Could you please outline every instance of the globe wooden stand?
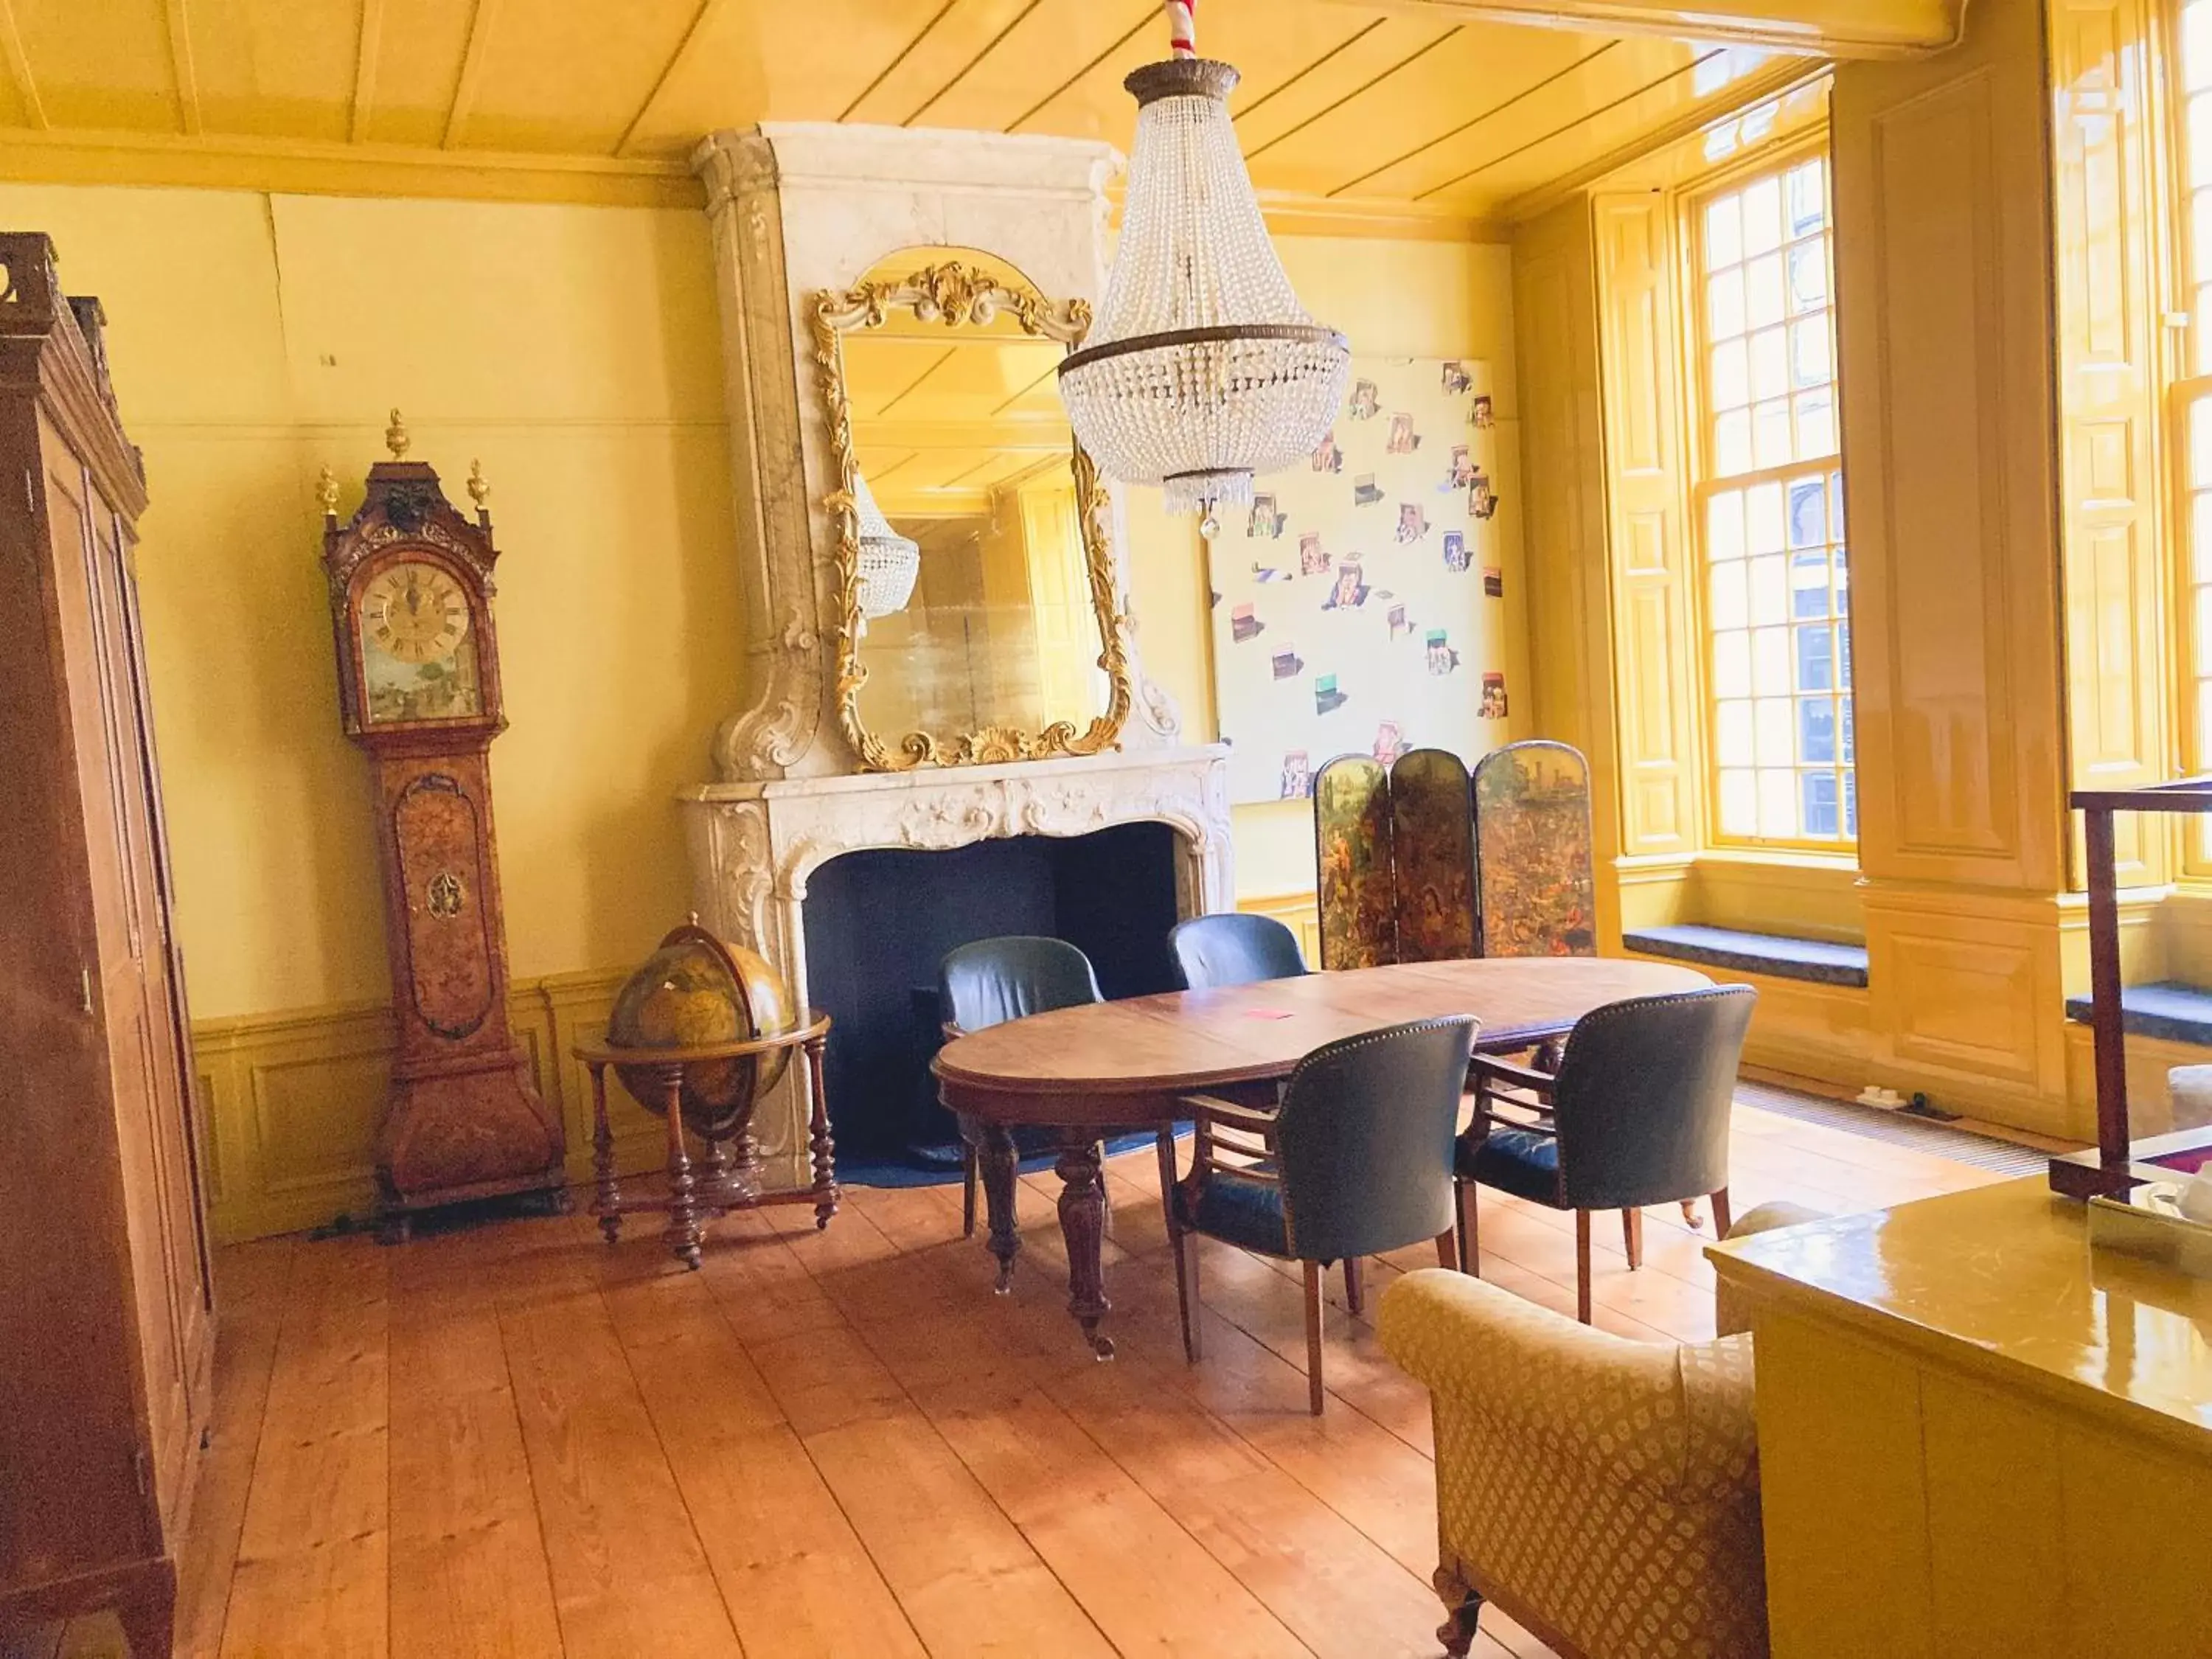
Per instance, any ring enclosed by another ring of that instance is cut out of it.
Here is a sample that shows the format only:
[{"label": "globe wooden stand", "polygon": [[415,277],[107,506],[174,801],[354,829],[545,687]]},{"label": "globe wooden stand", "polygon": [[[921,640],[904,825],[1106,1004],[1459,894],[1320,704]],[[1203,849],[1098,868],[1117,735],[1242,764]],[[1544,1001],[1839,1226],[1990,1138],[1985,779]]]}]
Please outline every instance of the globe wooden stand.
[{"label": "globe wooden stand", "polygon": [[[823,1057],[830,1017],[810,1011],[809,1023],[793,1031],[748,1041],[677,1048],[622,1047],[595,1040],[578,1043],[571,1051],[590,1071],[593,1101],[595,1192],[589,1208],[611,1246],[617,1241],[623,1214],[641,1212],[665,1212],[669,1218],[664,1237],[672,1255],[694,1270],[701,1266],[702,1223],[735,1211],[780,1204],[812,1202],[817,1228],[826,1228],[840,1201],[823,1085]],[[750,1128],[724,1136],[706,1136],[706,1170],[696,1171],[687,1151],[681,1102],[685,1075],[689,1067],[793,1048],[805,1049],[811,1097],[811,1140],[812,1184],[805,1188],[762,1194],[754,1184],[750,1158],[733,1158],[732,1141],[750,1142]],[[667,1132],[667,1193],[624,1194],[614,1167],[613,1142],[606,1102],[605,1071],[611,1066],[648,1078]]]}]

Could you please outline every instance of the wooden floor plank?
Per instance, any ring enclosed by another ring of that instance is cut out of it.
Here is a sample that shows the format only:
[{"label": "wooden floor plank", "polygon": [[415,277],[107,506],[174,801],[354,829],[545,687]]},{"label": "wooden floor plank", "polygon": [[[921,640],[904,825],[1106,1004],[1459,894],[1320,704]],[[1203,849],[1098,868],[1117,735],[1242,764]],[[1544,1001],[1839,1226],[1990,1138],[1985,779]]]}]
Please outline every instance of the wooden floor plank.
[{"label": "wooden floor plank", "polygon": [[605,1307],[596,1291],[509,1305],[500,1316],[565,1649],[568,1655],[738,1656],[742,1651],[702,1549]]},{"label": "wooden floor plank", "polygon": [[445,1659],[445,1656],[529,1656],[558,1650],[562,1638],[533,1487],[489,1268],[510,1255],[497,1246],[522,1237],[517,1230],[422,1240],[392,1259],[392,1310],[390,1322],[391,1650],[396,1659]]},{"label": "wooden floor plank", "polygon": [[352,1657],[387,1653],[387,1257],[367,1237],[355,1236],[301,1249],[280,1331],[220,1652],[227,1656],[306,1651]]},{"label": "wooden floor plank", "polygon": [[[1307,1414],[1297,1268],[1202,1241],[1204,1363],[1185,1365],[1152,1148],[1107,1161],[1114,1364],[1094,1364],[1067,1317],[1055,1178],[1047,1170],[1017,1184],[1024,1249],[1009,1297],[981,1239],[961,1239],[957,1185],[854,1193],[826,1235],[798,1207],[715,1220],[697,1274],[675,1266],[645,1226],[610,1250],[583,1218],[502,1223],[381,1252],[359,1237],[224,1251],[213,1442],[181,1565],[180,1651],[191,1656],[533,1654],[965,1659],[966,1655],[1312,1654],[1343,1659],[1434,1655],[1434,1502],[1425,1395],[1388,1363],[1373,1335],[1374,1305],[1393,1280],[1433,1261],[1425,1243],[1369,1263],[1367,1312],[1355,1320],[1330,1274],[1323,1419]],[[1842,1211],[1995,1180],[1990,1172],[1772,1114],[1739,1113],[1731,1184],[1737,1214],[1772,1196]],[[1662,1206],[1646,1212],[1644,1267],[1628,1271],[1615,1219],[1601,1218],[1593,1257],[1597,1325],[1640,1340],[1698,1340],[1711,1328],[1707,1239]],[[1483,1197],[1484,1276],[1563,1314],[1573,1310],[1572,1217],[1496,1194]],[[1543,1644],[1492,1612],[1474,1651],[1484,1659],[1545,1659]],[[72,1659],[113,1651],[113,1621],[82,1620],[61,1638]]]}]

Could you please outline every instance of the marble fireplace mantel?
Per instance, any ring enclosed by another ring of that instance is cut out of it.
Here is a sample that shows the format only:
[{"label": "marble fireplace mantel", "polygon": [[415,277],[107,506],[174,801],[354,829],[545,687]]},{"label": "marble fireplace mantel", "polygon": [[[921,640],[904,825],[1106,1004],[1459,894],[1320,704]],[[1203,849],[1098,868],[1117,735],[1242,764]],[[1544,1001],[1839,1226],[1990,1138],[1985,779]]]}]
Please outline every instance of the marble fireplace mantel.
[{"label": "marble fireplace mantel", "polygon": [[[702,785],[681,794],[701,919],[719,935],[756,951],[778,969],[803,1005],[808,1002],[809,975],[804,910],[811,874],[842,854],[872,848],[947,851],[991,839],[1024,836],[1073,837],[1134,822],[1163,823],[1175,832],[1177,914],[1188,916],[1233,908],[1233,866],[1224,748],[1216,746],[1122,751],[1079,759]],[[775,1187],[805,1185],[807,1108],[798,1069],[757,1122],[765,1182]]]}]

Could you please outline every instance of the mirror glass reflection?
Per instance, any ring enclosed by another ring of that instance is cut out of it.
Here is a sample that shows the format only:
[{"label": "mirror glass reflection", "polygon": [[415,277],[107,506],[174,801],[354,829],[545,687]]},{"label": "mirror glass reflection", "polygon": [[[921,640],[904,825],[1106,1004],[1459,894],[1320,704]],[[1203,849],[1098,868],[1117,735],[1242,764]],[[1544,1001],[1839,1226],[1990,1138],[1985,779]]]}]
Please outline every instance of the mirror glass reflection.
[{"label": "mirror glass reflection", "polygon": [[[863,723],[891,742],[908,731],[954,735],[1005,726],[1034,733],[1062,720],[1081,731],[1106,709],[1109,688],[1097,662],[1103,645],[1087,570],[1069,425],[1054,380],[1065,345],[1027,332],[1018,317],[1003,307],[986,323],[947,323],[895,306],[879,325],[848,330],[840,340],[858,470],[891,529],[920,549],[912,595],[901,610],[867,620],[858,654],[869,676],[859,696]],[[907,249],[870,271],[867,282],[897,283],[926,266],[956,262],[1019,290],[1029,285],[1010,268],[965,250]]]}]

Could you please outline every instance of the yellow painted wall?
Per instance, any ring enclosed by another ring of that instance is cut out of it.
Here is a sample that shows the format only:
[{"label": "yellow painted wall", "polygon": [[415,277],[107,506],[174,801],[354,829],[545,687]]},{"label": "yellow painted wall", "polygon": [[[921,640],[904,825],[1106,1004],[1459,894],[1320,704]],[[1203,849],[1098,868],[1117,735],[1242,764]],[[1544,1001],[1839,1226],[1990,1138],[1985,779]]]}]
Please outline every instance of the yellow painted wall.
[{"label": "yellow painted wall", "polygon": [[0,185],[0,222],[52,234],[67,288],[102,296],[123,421],[145,454],[151,499],[140,556],[152,684],[194,1012],[204,1018],[382,998],[387,985],[364,760],[339,734],[313,481],[325,463],[341,477],[349,512],[392,404],[405,410],[418,458],[439,467],[455,496],[473,457],[483,461],[502,558],[496,611],[511,728],[492,750],[501,872],[514,969],[523,977],[629,962],[685,912],[688,882],[672,792],[701,776],[713,726],[732,707],[738,669],[735,568],[707,223],[692,211],[276,197],[227,192]]},{"label": "yellow painted wall", "polygon": [[[1284,236],[1276,243],[1301,302],[1316,318],[1347,333],[1356,355],[1384,357],[1463,357],[1487,362],[1493,370],[1498,439],[1501,505],[1497,521],[1506,580],[1508,687],[1516,700],[1509,730],[1515,738],[1531,733],[1520,476],[1520,404],[1515,362],[1511,252],[1507,245]],[[1193,520],[1167,518],[1155,492],[1133,492],[1128,514],[1133,599],[1147,670],[1181,704],[1188,738],[1211,742],[1218,732],[1208,657],[1207,588],[1203,552]],[[1243,805],[1234,809],[1237,890],[1242,896],[1269,899],[1310,893],[1315,884],[1310,809],[1303,802]]]},{"label": "yellow painted wall", "polygon": [[[364,760],[339,736],[314,481],[328,464],[350,512],[393,404],[455,495],[472,459],[483,462],[502,560],[496,609],[510,727],[491,752],[517,1020],[544,1089],[569,1120],[572,1165],[586,1157],[580,1087],[561,1057],[569,1036],[599,1019],[618,974],[688,908],[688,874],[673,793],[705,777],[713,728],[739,702],[738,602],[709,233],[695,210],[276,196],[246,191],[0,183],[0,222],[52,234],[70,290],[101,295],[122,417],[145,454],[152,499],[140,559],[153,690],[208,1123],[211,1196],[217,1231],[230,1238],[314,1224],[367,1206],[389,1046],[388,987]],[[1497,371],[1508,535],[1518,544],[1509,268],[1503,247],[1304,239],[1285,245],[1301,294],[1366,353],[1486,357]],[[1132,503],[1135,601],[1151,670],[1181,701],[1194,738],[1212,734],[1205,582],[1191,526],[1164,520],[1154,500]],[[1243,891],[1296,895],[1312,884],[1304,808],[1239,811]],[[649,1160],[651,1136],[625,1119],[624,1147]]]}]

